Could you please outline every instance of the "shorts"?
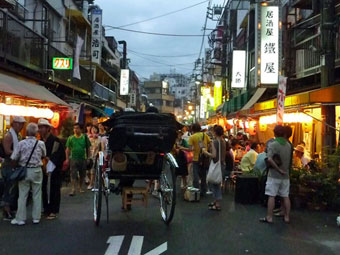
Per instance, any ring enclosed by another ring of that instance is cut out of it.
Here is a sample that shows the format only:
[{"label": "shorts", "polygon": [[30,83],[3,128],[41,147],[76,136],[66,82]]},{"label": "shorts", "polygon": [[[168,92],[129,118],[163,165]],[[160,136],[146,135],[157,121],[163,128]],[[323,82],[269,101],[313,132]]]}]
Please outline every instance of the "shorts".
[{"label": "shorts", "polygon": [[281,197],[289,197],[290,182],[289,179],[279,179],[268,177],[267,180],[265,190],[265,194],[272,197],[280,196]]},{"label": "shorts", "polygon": [[76,179],[78,178],[78,174],[79,172],[79,177],[84,178],[86,174],[86,160],[71,159],[70,162],[70,174],[72,179]]}]

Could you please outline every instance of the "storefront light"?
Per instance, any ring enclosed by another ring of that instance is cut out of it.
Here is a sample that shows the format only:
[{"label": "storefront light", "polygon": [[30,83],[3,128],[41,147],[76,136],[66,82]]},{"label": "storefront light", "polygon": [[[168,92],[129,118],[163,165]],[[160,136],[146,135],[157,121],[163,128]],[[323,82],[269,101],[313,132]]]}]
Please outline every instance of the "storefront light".
[{"label": "storefront light", "polygon": [[[309,116],[303,113],[286,113],[285,115],[284,113],[283,122],[286,123],[310,123],[313,121],[312,117]],[[272,124],[276,123],[276,115],[274,114],[275,115],[266,116],[262,116],[259,121],[260,123],[260,125],[267,124]]]},{"label": "storefront light", "polygon": [[36,107],[29,107],[18,105],[9,105],[2,103],[0,103],[0,114],[3,115],[19,116],[28,117],[41,118],[52,119],[54,115],[53,111],[49,109],[38,108]]},{"label": "storefront light", "polygon": [[234,124],[234,119],[228,119],[227,122],[229,125],[233,126]]}]

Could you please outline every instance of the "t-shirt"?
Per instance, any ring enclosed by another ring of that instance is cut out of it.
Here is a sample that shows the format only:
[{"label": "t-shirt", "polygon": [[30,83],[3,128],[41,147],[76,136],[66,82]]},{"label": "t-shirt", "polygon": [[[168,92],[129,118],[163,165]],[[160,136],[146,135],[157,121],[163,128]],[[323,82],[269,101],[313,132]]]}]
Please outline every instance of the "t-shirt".
[{"label": "t-shirt", "polygon": [[70,155],[70,159],[85,160],[86,158],[86,148],[89,148],[91,145],[91,143],[87,135],[83,135],[83,134],[79,137],[75,137],[74,135],[69,137],[66,144],[66,148],[69,148],[71,153]]},{"label": "t-shirt", "polygon": [[[207,135],[202,132],[198,132],[190,136],[189,139],[188,144],[191,146],[193,146],[193,150],[194,154],[193,161],[197,162],[199,160],[199,156],[201,148],[200,143],[202,143],[202,146],[207,149],[208,148],[208,144],[212,141],[211,140],[208,135]],[[204,136],[204,140],[203,138]]]},{"label": "t-shirt", "polygon": [[254,168],[255,169],[259,170],[262,173],[266,170],[267,166],[265,159],[267,158],[267,156],[266,152],[265,152],[258,154]]},{"label": "t-shirt", "polygon": [[279,166],[285,173],[284,175],[280,174],[277,170],[271,167],[269,167],[268,177],[274,178],[277,179],[289,179],[289,168],[291,160],[291,145],[287,142],[283,145],[276,141],[274,141],[268,145],[268,149],[267,156],[268,158],[272,158],[276,154],[280,156],[282,164],[283,165]]},{"label": "t-shirt", "polygon": [[253,170],[254,167],[256,162],[257,156],[257,152],[255,150],[251,149],[250,149],[243,157],[240,164],[240,167],[242,171],[248,171]]}]

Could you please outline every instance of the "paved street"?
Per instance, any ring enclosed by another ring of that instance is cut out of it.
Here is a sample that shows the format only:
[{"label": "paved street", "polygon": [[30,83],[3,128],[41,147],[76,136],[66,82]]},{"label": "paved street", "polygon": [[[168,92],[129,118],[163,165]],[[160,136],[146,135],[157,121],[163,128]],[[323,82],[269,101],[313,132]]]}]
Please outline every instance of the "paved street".
[{"label": "paved street", "polygon": [[0,221],[0,255],[8,255],[23,254],[27,255],[48,254],[105,254],[108,247],[107,240],[112,236],[125,236],[119,254],[128,254],[129,249],[133,236],[144,236],[142,255],[167,242],[168,249],[164,254],[178,254],[182,255],[201,254],[325,254],[339,254],[340,246],[340,230],[335,224],[336,213],[300,211],[293,211],[290,226],[278,220],[272,225],[258,223],[258,218],[265,215],[265,209],[258,205],[242,205],[234,203],[232,193],[225,195],[221,212],[207,211],[208,196],[199,203],[191,203],[183,201],[182,195],[178,193],[178,200],[174,220],[168,228],[163,222],[160,217],[157,200],[151,196],[149,205],[147,209],[139,205],[134,206],[130,212],[122,212],[120,208],[120,197],[113,195],[110,200],[110,220],[108,225],[105,220],[106,216],[105,212],[100,228],[95,226],[92,219],[92,193],[78,194],[74,197],[68,197],[69,188],[63,188],[62,209],[59,218],[54,221],[43,220],[39,225],[33,225],[29,220],[25,226],[11,226],[8,222]]}]

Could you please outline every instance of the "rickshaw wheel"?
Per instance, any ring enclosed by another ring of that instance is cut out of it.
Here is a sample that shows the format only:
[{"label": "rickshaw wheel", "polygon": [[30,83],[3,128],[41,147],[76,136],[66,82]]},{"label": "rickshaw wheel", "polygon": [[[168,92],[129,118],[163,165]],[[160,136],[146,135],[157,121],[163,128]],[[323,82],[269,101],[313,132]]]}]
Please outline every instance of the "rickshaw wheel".
[{"label": "rickshaw wheel", "polygon": [[102,174],[102,166],[100,166],[98,160],[96,163],[96,167],[94,185],[94,190],[93,188],[94,196],[94,205],[93,203],[94,209],[94,221],[97,226],[99,225],[101,216],[102,196],[103,183]]},{"label": "rickshaw wheel", "polygon": [[176,200],[176,183],[175,170],[168,160],[164,160],[165,162],[164,161],[162,172],[160,178],[160,210],[162,218],[164,222],[164,223],[168,225],[171,221],[174,215]]}]

